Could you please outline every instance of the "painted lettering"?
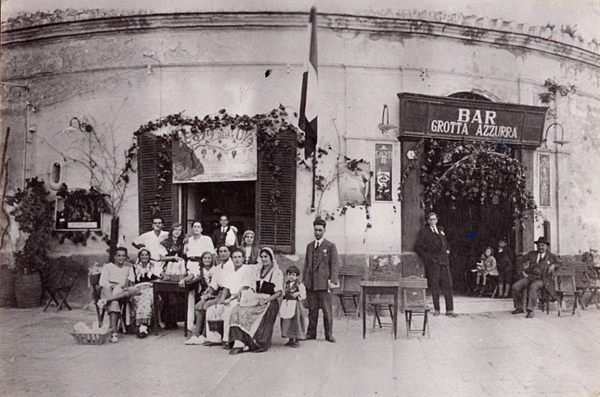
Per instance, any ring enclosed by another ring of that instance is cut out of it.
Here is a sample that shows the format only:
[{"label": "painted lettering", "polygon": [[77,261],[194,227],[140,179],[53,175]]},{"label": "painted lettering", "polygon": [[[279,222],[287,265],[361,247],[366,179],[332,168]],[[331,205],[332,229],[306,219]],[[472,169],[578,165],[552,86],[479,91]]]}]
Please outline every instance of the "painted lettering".
[{"label": "painted lettering", "polygon": [[459,111],[458,122],[468,123],[470,119],[470,110],[468,109],[459,108]]}]

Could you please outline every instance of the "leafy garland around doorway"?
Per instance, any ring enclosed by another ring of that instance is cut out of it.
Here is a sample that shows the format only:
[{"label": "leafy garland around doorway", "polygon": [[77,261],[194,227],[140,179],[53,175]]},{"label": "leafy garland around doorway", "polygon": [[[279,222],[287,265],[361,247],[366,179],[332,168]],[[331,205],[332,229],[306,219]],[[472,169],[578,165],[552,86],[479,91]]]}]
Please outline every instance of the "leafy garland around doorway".
[{"label": "leafy garland around doorway", "polygon": [[[255,129],[257,137],[257,150],[263,152],[268,160],[272,179],[275,185],[270,193],[270,205],[273,212],[278,212],[281,195],[279,187],[279,177],[281,172],[275,160],[276,150],[280,144],[279,134],[290,131],[295,132],[297,148],[301,150],[304,146],[304,133],[291,124],[287,119],[288,115],[285,106],[281,105],[267,114],[258,114],[251,117],[247,115],[229,115],[225,109],[221,109],[216,116],[207,116],[202,119],[187,117],[180,113],[167,116],[142,126],[133,134],[136,136],[158,130],[164,127],[174,127],[168,132],[158,136],[159,149],[157,166],[158,170],[158,194],[152,206],[152,213],[160,212],[160,201],[161,193],[172,176],[172,170],[171,143],[179,139],[179,132],[184,129],[189,132],[196,135],[225,129],[249,131]],[[236,151],[225,152],[218,148],[212,148],[213,152],[217,155],[219,160],[225,156],[236,156]],[[301,163],[299,151],[296,156],[297,162]]]},{"label": "leafy garland around doorway", "polygon": [[[202,118],[185,116],[181,113],[173,114],[148,123],[139,127],[133,135],[137,136],[147,133],[157,131],[165,127],[173,127],[166,132],[157,136],[159,150],[157,166],[157,195],[152,205],[152,213],[160,212],[161,193],[166,187],[168,182],[172,177],[172,163],[171,144],[179,139],[179,132],[183,129],[193,134],[199,134],[226,129],[256,130],[258,151],[263,153],[263,161],[267,159],[273,184],[270,194],[269,204],[272,211],[278,212],[281,199],[281,191],[279,187],[281,171],[275,157],[278,149],[281,145],[280,134],[291,131],[295,134],[297,147],[296,160],[297,166],[312,172],[312,166],[304,160],[303,151],[305,140],[305,134],[288,121],[290,116],[283,105],[267,113],[255,115],[251,117],[247,115],[229,115],[225,109],[221,109],[217,115]],[[331,186],[337,175],[330,181],[318,173],[315,179],[315,188],[322,193]],[[335,214],[344,215],[348,208],[354,205],[342,205],[332,212],[324,211],[322,216],[333,221]],[[225,156],[236,156],[234,151],[221,151],[217,148],[212,148],[219,159]],[[351,171],[361,161],[344,157],[347,166]],[[328,148],[318,148],[317,155],[318,159],[329,154]],[[366,208],[367,228],[371,227],[370,222],[369,203],[358,208]],[[294,112],[294,117],[299,116]]]},{"label": "leafy garland around doorway", "polygon": [[435,204],[443,200],[450,203],[453,208],[458,201],[464,200],[470,203],[483,205],[489,202],[508,202],[511,209],[511,216],[514,221],[518,221],[522,228],[528,212],[535,209],[536,205],[532,194],[526,188],[526,179],[524,169],[520,161],[510,156],[510,149],[506,144],[498,143],[457,141],[459,142],[442,142],[430,138],[425,145],[425,159],[421,169],[420,180],[425,187],[423,201],[426,208],[432,209]]}]

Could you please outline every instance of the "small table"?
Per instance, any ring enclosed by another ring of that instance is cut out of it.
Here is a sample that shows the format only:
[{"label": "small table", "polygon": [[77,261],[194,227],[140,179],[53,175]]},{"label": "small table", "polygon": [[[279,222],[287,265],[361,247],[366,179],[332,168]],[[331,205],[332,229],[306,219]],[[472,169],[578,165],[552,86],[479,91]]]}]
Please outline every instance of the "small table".
[{"label": "small table", "polygon": [[363,334],[363,340],[366,336],[366,304],[368,295],[385,294],[394,295],[394,305],[393,326],[394,340],[397,336],[397,316],[399,309],[398,298],[400,291],[400,282],[396,281],[386,281],[382,280],[380,281],[362,281],[360,284],[361,288],[362,310]]},{"label": "small table", "polygon": [[[184,334],[187,338],[188,326],[191,320],[192,325],[194,321],[195,293],[200,282],[200,278],[186,282],[184,287],[180,287],[178,281],[153,280],[154,313],[155,323],[158,324],[159,315],[158,310],[158,297],[160,292],[176,292],[180,293],[184,292],[187,296],[185,300],[185,307],[186,317]],[[190,311],[190,306],[191,308],[191,314]]]}]

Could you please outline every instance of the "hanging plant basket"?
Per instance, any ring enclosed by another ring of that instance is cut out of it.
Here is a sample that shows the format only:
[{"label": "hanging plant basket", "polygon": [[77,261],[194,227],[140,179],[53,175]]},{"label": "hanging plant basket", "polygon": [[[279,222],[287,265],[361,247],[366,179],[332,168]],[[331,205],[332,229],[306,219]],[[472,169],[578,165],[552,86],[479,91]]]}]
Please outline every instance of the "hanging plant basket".
[{"label": "hanging plant basket", "polygon": [[40,275],[38,272],[29,274],[21,273],[16,274],[14,287],[17,306],[19,308],[31,308],[40,306],[43,290]]}]

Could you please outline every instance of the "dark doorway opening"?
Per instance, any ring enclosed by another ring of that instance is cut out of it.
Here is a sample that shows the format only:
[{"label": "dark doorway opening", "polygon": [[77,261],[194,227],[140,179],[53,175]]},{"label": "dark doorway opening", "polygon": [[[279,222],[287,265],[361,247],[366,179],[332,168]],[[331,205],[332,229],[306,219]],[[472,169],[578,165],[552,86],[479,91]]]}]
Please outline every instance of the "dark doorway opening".
[{"label": "dark doorway opening", "polygon": [[450,248],[451,270],[454,290],[459,293],[466,293],[475,286],[475,275],[472,271],[487,246],[494,248],[494,254],[496,258],[499,238],[508,238],[507,244],[514,250],[515,246],[515,238],[514,223],[510,214],[510,205],[506,202],[499,202],[495,204],[478,205],[474,203],[460,202],[453,205],[446,203],[439,203],[435,206],[434,210],[438,215],[440,225],[444,227]]},{"label": "dark doorway opening", "polygon": [[231,225],[238,229],[238,241],[241,241],[241,236],[245,230],[256,230],[255,181],[236,181],[232,182],[199,183],[182,185],[182,197],[184,220],[186,231],[191,230],[192,223],[196,220],[201,220],[203,227],[203,234],[210,236],[219,225],[219,219],[223,214],[228,215]]}]

